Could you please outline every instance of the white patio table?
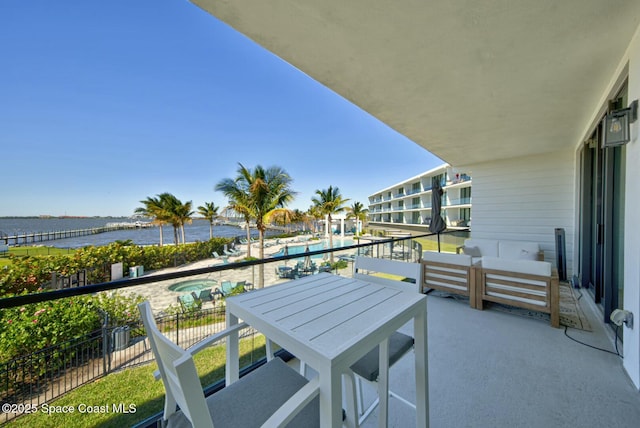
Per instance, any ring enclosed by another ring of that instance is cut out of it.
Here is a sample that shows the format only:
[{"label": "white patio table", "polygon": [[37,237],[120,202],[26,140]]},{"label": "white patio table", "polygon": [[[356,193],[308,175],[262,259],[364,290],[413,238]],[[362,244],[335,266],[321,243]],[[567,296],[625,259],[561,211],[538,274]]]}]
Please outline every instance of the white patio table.
[{"label": "white patio table", "polygon": [[[428,427],[428,385],[426,296],[416,292],[410,284],[405,288],[379,284],[325,273],[321,273],[228,298],[226,302],[227,325],[232,326],[241,319],[315,369],[319,373],[320,393],[320,426],[325,427],[342,427],[342,395],[341,378],[347,369],[374,347],[380,343],[380,373],[378,382],[380,401],[380,427],[388,425],[388,339],[391,334],[410,320],[414,320],[417,427]],[[238,379],[238,333],[228,338],[227,351],[227,384]],[[349,416],[347,425],[354,423]]]}]

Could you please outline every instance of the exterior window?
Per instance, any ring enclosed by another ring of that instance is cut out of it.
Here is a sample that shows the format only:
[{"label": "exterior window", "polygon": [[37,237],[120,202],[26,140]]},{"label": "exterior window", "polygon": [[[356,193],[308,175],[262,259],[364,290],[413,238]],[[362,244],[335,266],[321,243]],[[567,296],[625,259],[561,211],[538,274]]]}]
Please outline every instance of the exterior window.
[{"label": "exterior window", "polygon": [[435,176],[434,176],[439,182],[442,188],[443,187],[446,185],[446,175],[444,174],[440,174]]},{"label": "exterior window", "polygon": [[412,184],[412,194],[420,192],[420,182],[417,182]]},{"label": "exterior window", "polygon": [[461,189],[460,190],[460,203],[463,204],[467,204],[471,203],[471,187],[466,187]]},{"label": "exterior window", "polygon": [[411,208],[417,209],[415,208],[420,208],[420,198],[418,197],[414,197],[416,198],[412,198],[412,204]]},{"label": "exterior window", "polygon": [[460,211],[460,219],[468,222],[470,220],[471,216],[471,209],[469,208],[461,208]]},{"label": "exterior window", "polygon": [[416,211],[412,213],[412,219],[411,223],[414,224],[420,224],[420,213]]}]

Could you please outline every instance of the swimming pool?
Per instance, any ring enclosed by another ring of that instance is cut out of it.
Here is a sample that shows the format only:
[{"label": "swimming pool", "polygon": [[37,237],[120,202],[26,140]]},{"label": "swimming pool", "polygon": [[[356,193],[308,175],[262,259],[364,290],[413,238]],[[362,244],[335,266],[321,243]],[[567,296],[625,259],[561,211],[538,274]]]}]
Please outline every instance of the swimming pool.
[{"label": "swimming pool", "polygon": [[170,291],[181,292],[185,292],[198,291],[209,288],[213,288],[217,285],[217,281],[210,279],[196,279],[194,280],[180,281],[169,286],[168,288]]},{"label": "swimming pool", "polygon": [[[288,255],[305,254],[308,245],[309,252],[322,250],[329,247],[328,240],[322,240],[320,241],[310,241],[309,243],[290,245],[287,246]],[[333,238],[333,248],[337,249],[341,247],[353,245],[354,243],[352,238],[345,239]],[[277,257],[284,256],[285,246],[277,252],[271,255],[273,257]],[[311,258],[322,258],[324,255],[315,255]]]}]

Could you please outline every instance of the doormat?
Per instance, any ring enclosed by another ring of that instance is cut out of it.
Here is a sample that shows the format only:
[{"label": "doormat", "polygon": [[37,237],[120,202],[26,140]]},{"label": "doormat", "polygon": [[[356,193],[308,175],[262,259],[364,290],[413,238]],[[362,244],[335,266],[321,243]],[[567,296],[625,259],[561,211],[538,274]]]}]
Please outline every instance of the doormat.
[{"label": "doormat", "polygon": [[575,289],[567,282],[560,282],[559,292],[560,296],[560,324],[572,328],[588,331],[592,331],[589,321],[582,309],[579,300],[582,295],[579,290]]}]

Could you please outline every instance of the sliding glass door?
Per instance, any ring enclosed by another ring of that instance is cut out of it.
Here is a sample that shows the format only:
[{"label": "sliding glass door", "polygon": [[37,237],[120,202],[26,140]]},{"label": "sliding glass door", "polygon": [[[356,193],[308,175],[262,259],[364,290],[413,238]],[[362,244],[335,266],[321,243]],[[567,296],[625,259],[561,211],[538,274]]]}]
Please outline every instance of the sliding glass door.
[{"label": "sliding glass door", "polygon": [[[625,146],[602,148],[603,123],[601,122],[584,146],[581,155],[581,202],[579,231],[580,235],[579,279],[582,287],[588,288],[591,295],[602,311],[604,321],[608,323],[611,312],[622,305],[624,261],[624,220]],[[626,105],[626,96],[620,96],[616,102],[611,104],[614,110]],[[624,87],[621,94],[626,94]]]}]

